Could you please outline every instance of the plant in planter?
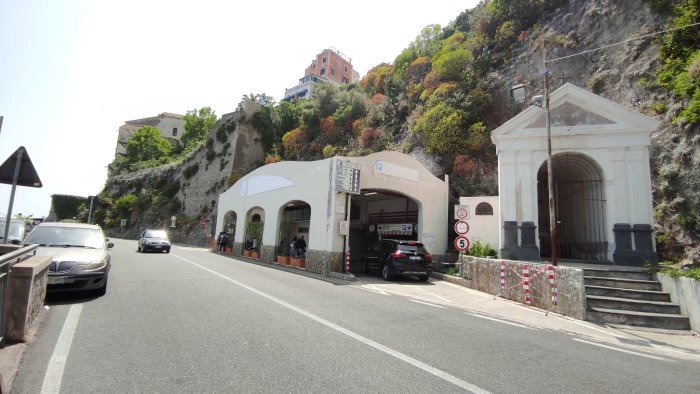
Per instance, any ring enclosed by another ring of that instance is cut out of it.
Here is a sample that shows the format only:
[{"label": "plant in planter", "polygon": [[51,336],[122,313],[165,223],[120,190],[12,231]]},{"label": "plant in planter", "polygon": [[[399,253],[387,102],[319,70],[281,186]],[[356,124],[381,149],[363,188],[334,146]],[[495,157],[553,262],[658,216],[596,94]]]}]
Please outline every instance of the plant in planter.
[{"label": "plant in planter", "polygon": [[248,222],[246,226],[246,239],[251,240],[251,244],[245,248],[250,252],[250,257],[258,259],[260,258],[260,250],[262,246],[262,237],[264,226],[264,222]]},{"label": "plant in planter", "polygon": [[290,237],[292,230],[293,226],[293,222],[290,220],[284,219],[280,221],[279,229],[279,233],[280,243],[277,249],[277,262],[280,264],[286,265],[290,264]]}]

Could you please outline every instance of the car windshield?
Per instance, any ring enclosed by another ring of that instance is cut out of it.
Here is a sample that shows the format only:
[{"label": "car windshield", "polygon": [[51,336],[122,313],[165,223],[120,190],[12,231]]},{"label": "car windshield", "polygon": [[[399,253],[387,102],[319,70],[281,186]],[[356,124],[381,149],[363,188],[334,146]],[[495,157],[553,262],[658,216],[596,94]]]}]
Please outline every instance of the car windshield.
[{"label": "car windshield", "polygon": [[423,245],[419,243],[414,243],[416,244],[398,244],[398,250],[404,252],[414,253],[421,254],[426,254],[427,252],[423,246]]},{"label": "car windshield", "polygon": [[145,238],[166,238],[168,237],[166,232],[162,230],[147,230],[144,235]]},{"label": "car windshield", "polygon": [[[21,240],[24,235],[24,227],[23,223],[16,222],[11,220],[8,235],[8,239],[16,239]],[[6,225],[6,221],[0,221],[0,239],[4,238],[4,233]]]},{"label": "car windshield", "polygon": [[24,241],[25,244],[38,244],[44,246],[84,247],[87,248],[103,248],[105,240],[103,234],[99,229],[93,228],[66,227],[52,226],[46,226],[44,227],[37,227]]}]

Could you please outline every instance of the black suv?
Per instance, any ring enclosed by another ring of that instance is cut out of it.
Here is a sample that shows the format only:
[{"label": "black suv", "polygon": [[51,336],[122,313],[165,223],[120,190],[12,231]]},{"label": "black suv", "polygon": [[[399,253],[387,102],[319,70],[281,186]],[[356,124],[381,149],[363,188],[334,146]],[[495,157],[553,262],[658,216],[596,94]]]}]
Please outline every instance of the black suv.
[{"label": "black suv", "polygon": [[370,247],[363,257],[363,269],[366,274],[374,270],[381,272],[383,280],[390,280],[392,276],[396,275],[409,276],[416,276],[422,281],[427,281],[432,271],[432,255],[425,249],[423,244],[416,241],[385,239],[378,242]]}]

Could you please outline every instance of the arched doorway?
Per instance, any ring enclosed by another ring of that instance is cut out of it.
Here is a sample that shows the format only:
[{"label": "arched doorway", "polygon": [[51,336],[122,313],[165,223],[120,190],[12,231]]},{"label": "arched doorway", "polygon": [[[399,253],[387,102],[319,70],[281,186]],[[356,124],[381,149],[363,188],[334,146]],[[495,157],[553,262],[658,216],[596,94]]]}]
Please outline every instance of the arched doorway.
[{"label": "arched doorway", "polygon": [[[570,152],[554,155],[552,159],[557,226],[557,258],[593,261],[607,261],[607,244],[605,216],[606,204],[604,189],[604,175],[602,170],[594,160],[587,156],[579,153]],[[540,249],[540,255],[544,258],[551,258],[551,244],[549,218],[548,172],[546,162],[541,165],[537,175],[538,189],[538,218]]]},{"label": "arched doorway", "polygon": [[228,243],[226,246],[227,250],[232,250],[232,248],[235,238],[237,215],[235,211],[227,211],[224,217],[224,221],[222,229],[228,236]]},{"label": "arched doorway", "polygon": [[245,229],[244,250],[259,251],[261,250],[264,227],[264,210],[258,206],[248,211]]},{"label": "arched doorway", "polygon": [[284,255],[289,256],[292,251],[290,247],[293,237],[304,237],[304,241],[307,246],[304,252],[308,251],[310,240],[311,206],[304,201],[298,200],[288,202],[280,208],[278,228],[278,255]]}]

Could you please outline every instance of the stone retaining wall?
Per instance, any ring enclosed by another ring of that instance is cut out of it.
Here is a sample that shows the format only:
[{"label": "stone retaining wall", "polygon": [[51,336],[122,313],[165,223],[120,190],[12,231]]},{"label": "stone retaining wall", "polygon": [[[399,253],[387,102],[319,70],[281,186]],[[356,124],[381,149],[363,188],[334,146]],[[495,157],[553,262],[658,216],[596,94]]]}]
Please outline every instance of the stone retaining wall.
[{"label": "stone retaining wall", "polygon": [[[526,263],[530,268],[531,306],[547,310],[552,308],[550,285],[546,270],[548,264],[530,263],[519,261],[479,258],[463,255],[460,259],[460,273],[465,273],[469,280],[462,280],[459,284],[483,292],[495,295],[500,295],[504,298],[525,304],[525,295],[522,284],[522,277],[523,267]],[[558,306],[555,311],[564,315],[583,320],[585,316],[585,293],[583,271],[576,268],[555,266],[556,278],[555,282],[558,292]],[[500,265],[503,261],[506,267],[505,278],[505,291],[501,292],[500,277]]]},{"label": "stone retaining wall", "polygon": [[662,285],[663,291],[669,293],[673,303],[679,304],[682,314],[689,318],[692,331],[700,332],[700,280],[690,278],[682,277],[675,278],[663,273],[658,273],[657,278]]},{"label": "stone retaining wall", "polygon": [[13,265],[11,271],[8,286],[8,298],[6,304],[6,311],[5,334],[8,341],[13,342],[24,342],[29,329],[42,310],[46,294],[47,276],[49,266],[52,260],[52,256],[33,256],[28,259]]}]

